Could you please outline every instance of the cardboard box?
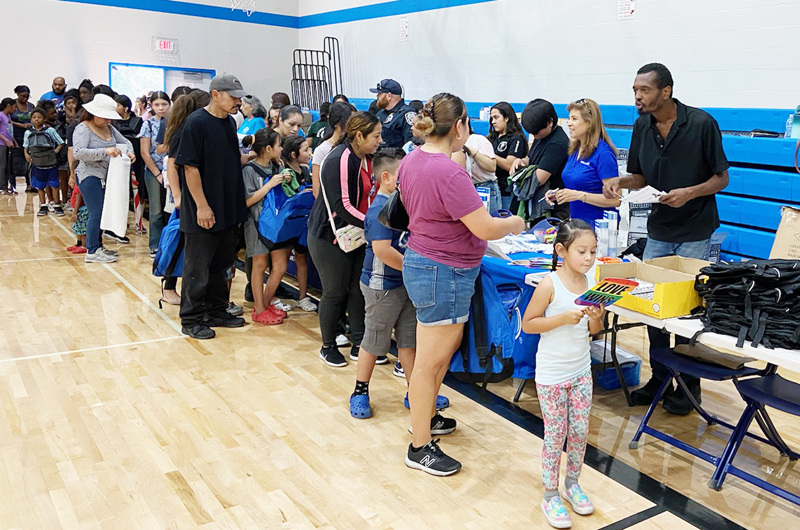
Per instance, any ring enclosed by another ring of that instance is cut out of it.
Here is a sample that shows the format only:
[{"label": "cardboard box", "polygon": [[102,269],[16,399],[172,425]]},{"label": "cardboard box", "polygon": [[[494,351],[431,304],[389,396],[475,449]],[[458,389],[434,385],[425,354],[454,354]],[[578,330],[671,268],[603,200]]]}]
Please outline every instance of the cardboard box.
[{"label": "cardboard box", "polygon": [[683,272],[675,271],[650,264],[631,262],[627,263],[599,265],[597,269],[597,277],[598,281],[608,278],[636,278],[655,284],[655,290],[652,300],[641,298],[627,294],[618,301],[616,305],[659,319],[666,319],[690,314],[693,309],[701,305],[701,300],[694,288],[695,275]]},{"label": "cardboard box", "polygon": [[781,219],[770,254],[769,258],[772,259],[780,258],[785,259],[800,259],[800,209],[787,206],[783,206],[781,214]]},{"label": "cardboard box", "polygon": [[711,262],[703,260],[688,258],[677,256],[669,256],[667,257],[657,258],[650,260],[646,260],[645,263],[657,266],[662,268],[685,273],[693,276],[697,276],[701,268],[706,267],[711,265]]}]

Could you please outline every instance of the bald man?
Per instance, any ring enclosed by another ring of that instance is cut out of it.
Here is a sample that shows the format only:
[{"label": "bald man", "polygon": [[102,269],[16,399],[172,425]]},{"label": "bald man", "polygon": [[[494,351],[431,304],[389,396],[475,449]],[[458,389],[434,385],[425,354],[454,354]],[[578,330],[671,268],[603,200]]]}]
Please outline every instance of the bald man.
[{"label": "bald man", "polygon": [[66,90],[66,80],[62,77],[55,77],[52,83],[52,90],[42,95],[40,100],[51,100],[57,107],[61,107],[63,104],[64,95]]}]

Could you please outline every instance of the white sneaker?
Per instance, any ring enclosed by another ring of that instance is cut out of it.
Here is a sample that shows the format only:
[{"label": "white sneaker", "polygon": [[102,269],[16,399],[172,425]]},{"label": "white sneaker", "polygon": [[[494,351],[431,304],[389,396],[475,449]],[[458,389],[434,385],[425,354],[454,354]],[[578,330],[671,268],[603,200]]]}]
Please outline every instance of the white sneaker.
[{"label": "white sneaker", "polygon": [[272,298],[271,305],[285,312],[288,312],[292,310],[292,306],[288,304],[283,303],[280,299],[276,298]]},{"label": "white sneaker", "polygon": [[94,254],[87,253],[85,256],[85,263],[111,263],[115,262],[117,258],[114,256],[109,255],[103,252],[102,249],[98,249]]},{"label": "white sneaker", "polygon": [[336,337],[336,343],[337,347],[344,347],[350,345],[350,341],[349,340],[344,334],[341,334]]},{"label": "white sneaker", "polygon": [[296,306],[304,311],[309,312],[313,312],[317,310],[317,304],[308,296],[307,296],[297,302],[296,301]]},{"label": "white sneaker", "polygon": [[111,250],[104,247],[100,247],[98,250],[103,252],[104,254],[109,256],[114,257],[118,256],[118,251],[114,250]]},{"label": "white sneaker", "polygon": [[55,210],[55,203],[53,202],[49,202],[47,205],[49,212],[54,212]]}]

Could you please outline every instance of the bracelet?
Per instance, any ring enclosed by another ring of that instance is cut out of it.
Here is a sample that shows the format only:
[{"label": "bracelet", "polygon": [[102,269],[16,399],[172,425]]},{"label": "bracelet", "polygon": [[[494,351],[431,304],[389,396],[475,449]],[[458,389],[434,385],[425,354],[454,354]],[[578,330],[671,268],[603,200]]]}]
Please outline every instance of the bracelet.
[{"label": "bracelet", "polygon": [[586,202],[587,197],[587,193],[583,191],[581,201],[584,202]]}]

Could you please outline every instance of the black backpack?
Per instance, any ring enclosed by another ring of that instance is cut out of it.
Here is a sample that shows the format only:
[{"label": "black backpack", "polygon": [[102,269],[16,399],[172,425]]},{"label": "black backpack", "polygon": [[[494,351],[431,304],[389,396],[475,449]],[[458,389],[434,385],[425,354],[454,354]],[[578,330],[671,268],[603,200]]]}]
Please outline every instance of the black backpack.
[{"label": "black backpack", "polygon": [[747,340],[755,347],[759,345],[770,348],[800,349],[800,320],[797,316],[800,309],[800,260],[769,259],[735,263],[718,263],[701,269],[695,281],[695,288],[703,300],[704,306],[696,315],[704,323],[704,328],[693,337],[693,343],[699,334],[705,332],[714,332],[737,337],[737,346],[742,347]]},{"label": "black backpack", "polygon": [[28,146],[27,150],[30,157],[32,165],[38,168],[51,168],[57,166],[58,162],[55,151],[56,143],[46,131],[48,129],[37,130],[33,128],[29,129]]}]

